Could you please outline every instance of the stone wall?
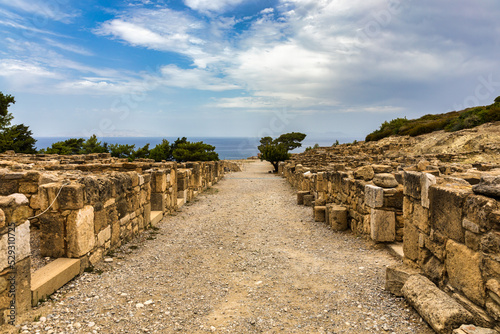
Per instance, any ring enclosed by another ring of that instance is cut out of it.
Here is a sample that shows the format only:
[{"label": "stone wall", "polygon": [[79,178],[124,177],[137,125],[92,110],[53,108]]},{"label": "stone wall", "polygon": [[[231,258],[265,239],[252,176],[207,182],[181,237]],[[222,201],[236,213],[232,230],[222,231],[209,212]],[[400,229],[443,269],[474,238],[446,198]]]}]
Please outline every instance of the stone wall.
[{"label": "stone wall", "polygon": [[378,242],[402,242],[405,264],[416,269],[462,305],[472,314],[476,325],[500,329],[500,165],[486,161],[468,164],[460,162],[466,159],[461,154],[413,156],[398,154],[391,150],[384,151],[370,145],[359,144],[320,149],[294,156],[292,160],[280,163],[278,173],[287,179],[297,190],[297,203],[312,206],[315,220],[324,221],[335,230],[350,230]]},{"label": "stone wall", "polygon": [[[190,201],[200,192],[219,181],[227,172],[239,171],[238,165],[231,161],[179,163],[171,162],[156,163],[150,160],[131,162],[121,159],[111,158],[109,154],[98,154],[79,156],[33,155],[0,154],[0,310],[4,315],[0,320],[0,325],[8,321],[12,296],[11,285],[16,287],[14,312],[21,313],[31,306],[30,273],[31,252],[30,247],[30,226],[40,228],[40,256],[55,258],[67,257],[81,259],[81,271],[99,262],[108,251],[117,248],[150,225],[152,211],[162,216],[177,210],[178,206]],[[15,246],[15,261],[8,257],[11,246]]]}]

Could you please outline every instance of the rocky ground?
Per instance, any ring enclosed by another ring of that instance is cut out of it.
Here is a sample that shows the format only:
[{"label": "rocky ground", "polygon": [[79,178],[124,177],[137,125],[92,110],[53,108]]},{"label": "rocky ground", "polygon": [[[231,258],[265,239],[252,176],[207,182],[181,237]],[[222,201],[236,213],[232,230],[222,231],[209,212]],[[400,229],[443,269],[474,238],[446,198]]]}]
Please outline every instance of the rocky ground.
[{"label": "rocky ground", "polygon": [[395,297],[384,291],[385,268],[398,262],[382,247],[348,233],[333,232],[323,223],[313,222],[311,208],[296,205],[295,191],[283,179],[268,173],[272,166],[265,163],[254,162],[246,165],[245,171],[229,175],[217,185],[202,194],[193,202],[183,207],[179,213],[165,218],[157,229],[151,229],[112,254],[112,262],[105,262],[71,282],[38,308],[29,313],[17,330],[23,333],[327,333],[434,333],[403,299]]}]

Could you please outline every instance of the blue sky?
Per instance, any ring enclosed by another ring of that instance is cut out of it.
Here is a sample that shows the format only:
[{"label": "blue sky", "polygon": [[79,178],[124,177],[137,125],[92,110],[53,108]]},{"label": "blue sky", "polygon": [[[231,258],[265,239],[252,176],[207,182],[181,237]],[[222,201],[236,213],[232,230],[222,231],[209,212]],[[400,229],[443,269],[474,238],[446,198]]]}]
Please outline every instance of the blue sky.
[{"label": "blue sky", "polygon": [[249,0],[140,0],[134,1],[0,0],[0,92],[14,95],[17,102],[11,109],[15,117],[14,122],[27,124],[36,136],[135,136],[211,136],[224,137],[241,136],[258,137],[296,131],[320,138],[363,137],[385,121],[398,117],[416,118],[429,113],[438,113],[491,103],[500,93],[500,3],[496,0],[419,0]]}]

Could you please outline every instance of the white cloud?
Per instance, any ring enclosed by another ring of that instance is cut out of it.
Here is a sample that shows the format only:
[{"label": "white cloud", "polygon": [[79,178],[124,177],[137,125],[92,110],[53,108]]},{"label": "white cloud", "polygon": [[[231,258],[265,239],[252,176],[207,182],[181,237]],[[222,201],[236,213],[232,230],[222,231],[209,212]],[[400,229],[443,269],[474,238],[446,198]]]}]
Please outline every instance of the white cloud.
[{"label": "white cloud", "polygon": [[42,26],[48,24],[40,18],[47,18],[65,23],[69,23],[75,17],[79,14],[64,4],[64,2],[56,1],[49,1],[51,2],[36,0],[0,0],[0,4],[23,11],[24,12],[32,14],[31,20],[35,26]]},{"label": "white cloud", "polygon": [[191,89],[214,91],[223,91],[239,89],[241,88],[234,84],[229,83],[225,80],[217,77],[215,73],[209,72],[208,70],[196,69],[182,69],[174,65],[163,66],[161,70],[161,83],[167,86]]},{"label": "white cloud", "polygon": [[244,0],[184,0],[185,5],[191,8],[191,9],[205,13],[210,12],[215,12],[220,13],[224,12],[230,8],[232,8],[237,5],[244,2]]}]

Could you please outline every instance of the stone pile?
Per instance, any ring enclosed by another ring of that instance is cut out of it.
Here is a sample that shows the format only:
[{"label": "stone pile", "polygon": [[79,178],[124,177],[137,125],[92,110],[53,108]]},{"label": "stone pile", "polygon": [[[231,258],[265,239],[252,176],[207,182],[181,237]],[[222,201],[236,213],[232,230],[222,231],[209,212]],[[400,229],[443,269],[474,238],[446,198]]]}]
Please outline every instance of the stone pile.
[{"label": "stone pile", "polygon": [[[402,242],[405,267],[388,269],[387,289],[398,295],[404,295],[438,333],[464,332],[457,329],[463,324],[471,324],[500,330],[500,164],[496,158],[488,159],[473,151],[476,161],[470,161],[471,152],[447,154],[440,153],[411,155],[406,151],[413,140],[408,138],[394,138],[381,143],[362,143],[321,148],[293,156],[291,160],[280,163],[278,173],[284,177],[298,190],[297,199],[299,204],[312,206],[315,220],[324,221],[337,231],[348,229],[357,234],[365,235],[376,242]],[[492,143],[488,148],[488,153],[500,147],[499,143]],[[437,288],[441,293],[428,294]],[[421,279],[408,280],[416,275]],[[419,290],[427,290],[427,294],[421,294]]]},{"label": "stone pile", "polygon": [[80,271],[102,260],[105,254],[127,242],[134,236],[160,220],[163,215],[171,213],[183,204],[192,200],[200,192],[219,181],[229,171],[240,171],[237,163],[228,161],[179,163],[171,162],[157,163],[151,160],[142,160],[134,162],[113,158],[108,154],[96,154],[77,156],[38,155],[0,154],[0,313],[0,325],[9,321],[12,287],[16,289],[16,301],[12,312],[22,313],[31,306],[30,279],[30,225],[40,228],[40,252],[43,257],[80,259]]}]

